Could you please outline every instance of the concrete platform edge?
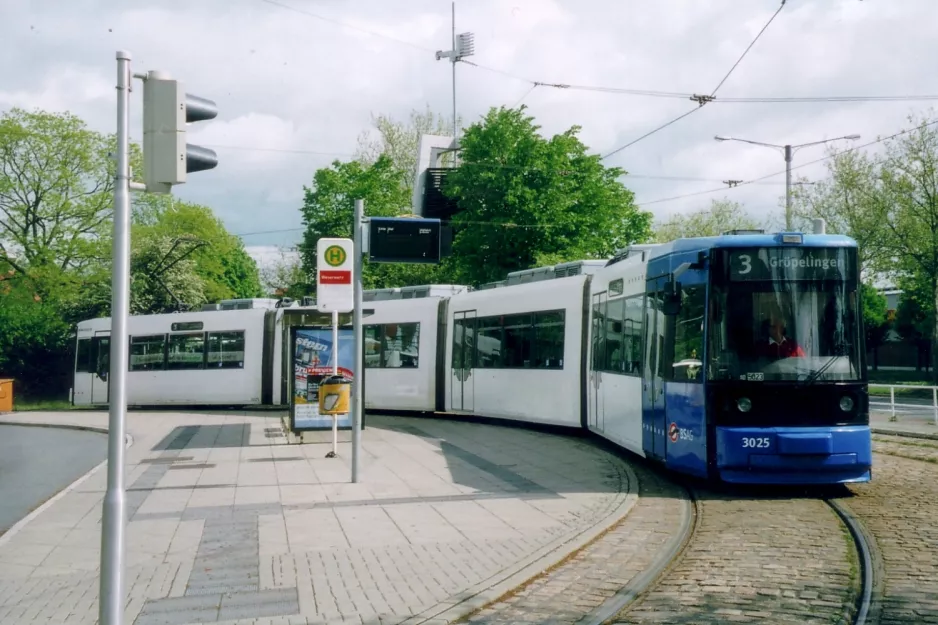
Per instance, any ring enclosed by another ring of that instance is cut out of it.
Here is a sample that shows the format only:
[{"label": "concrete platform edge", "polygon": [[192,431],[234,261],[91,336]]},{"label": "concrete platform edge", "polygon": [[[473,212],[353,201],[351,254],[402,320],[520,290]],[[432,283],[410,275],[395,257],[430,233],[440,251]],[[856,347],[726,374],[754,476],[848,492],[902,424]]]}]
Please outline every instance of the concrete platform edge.
[{"label": "concrete platform edge", "polygon": [[[451,623],[486,606],[512,590],[523,585],[559,563],[573,553],[585,547],[625,517],[638,500],[638,480],[630,466],[623,461],[621,465],[628,479],[629,491],[616,508],[597,523],[573,535],[564,536],[546,545],[527,558],[466,590],[464,599],[444,601],[414,616],[398,621],[398,625],[433,625]],[[501,577],[499,581],[492,580]]]},{"label": "concrete platform edge", "polygon": [[871,427],[871,431],[873,434],[897,436],[902,437],[929,440],[938,440],[938,434],[922,433]]}]

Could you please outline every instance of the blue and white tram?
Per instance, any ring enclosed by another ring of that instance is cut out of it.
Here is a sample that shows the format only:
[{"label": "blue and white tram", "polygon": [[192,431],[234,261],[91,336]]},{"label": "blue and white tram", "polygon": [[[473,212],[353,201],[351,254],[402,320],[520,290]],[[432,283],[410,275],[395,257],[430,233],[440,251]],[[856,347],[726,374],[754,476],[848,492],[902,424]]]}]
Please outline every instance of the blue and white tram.
[{"label": "blue and white tram", "polygon": [[590,368],[587,405],[589,429],[635,452],[660,461],[674,471],[738,483],[781,483],[818,484],[868,481],[871,477],[871,446],[864,337],[859,299],[859,276],[856,243],[845,236],[788,234],[751,234],[680,240],[617,257],[591,280]]}]

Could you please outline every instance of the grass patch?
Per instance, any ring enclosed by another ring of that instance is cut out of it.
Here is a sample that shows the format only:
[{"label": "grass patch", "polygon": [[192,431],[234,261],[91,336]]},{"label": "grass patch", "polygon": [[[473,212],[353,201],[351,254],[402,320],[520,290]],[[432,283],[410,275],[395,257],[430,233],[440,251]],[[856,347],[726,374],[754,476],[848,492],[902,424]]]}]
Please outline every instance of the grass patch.
[{"label": "grass patch", "polygon": [[64,411],[77,409],[68,400],[58,399],[20,399],[14,397],[13,411],[18,412],[41,411]]},{"label": "grass patch", "polygon": [[931,381],[931,376],[929,372],[912,370],[879,370],[877,371],[869,370],[868,374],[870,383],[896,384],[900,383],[907,384],[925,384]]}]

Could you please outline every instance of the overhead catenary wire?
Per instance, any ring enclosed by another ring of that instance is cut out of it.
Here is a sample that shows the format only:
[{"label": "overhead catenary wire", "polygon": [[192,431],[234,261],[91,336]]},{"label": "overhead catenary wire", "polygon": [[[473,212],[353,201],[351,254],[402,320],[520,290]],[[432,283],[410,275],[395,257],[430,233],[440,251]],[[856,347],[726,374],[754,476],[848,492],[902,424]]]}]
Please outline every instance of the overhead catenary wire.
[{"label": "overhead catenary wire", "polygon": [[[564,90],[597,92],[644,97],[662,98],[687,100],[701,97],[701,95],[693,92],[629,88],[598,85],[571,84],[559,81],[537,80],[508,71],[465,59],[459,59],[457,62],[539,87],[544,87]],[[715,97],[715,93],[757,40],[758,34],[724,79],[710,95],[712,103],[797,103],[903,101],[938,101],[938,94],[930,95],[897,95],[875,96],[863,95],[831,96],[827,95],[809,96]],[[411,42],[379,32],[360,27],[343,21],[286,4],[277,0],[261,0],[262,2],[311,17],[318,20],[374,36],[415,49],[427,52],[435,52],[432,48]],[[763,32],[782,8],[780,7],[763,28]]]},{"label": "overhead catenary wire", "polygon": [[602,161],[624,150],[689,116],[713,100],[717,92],[731,75],[780,12],[785,5],[785,0],[781,0],[780,6],[746,48],[730,69],[724,76],[713,90],[709,96],[693,96],[689,99],[696,100],[698,106],[686,112],[620,147],[613,150],[602,157]]},{"label": "overhead catenary wire", "polygon": [[[938,117],[913,127],[901,130],[893,134],[873,140],[863,144],[850,147],[798,165],[791,168],[792,171],[820,163],[857,150],[872,146],[927,127],[938,123]],[[727,186],[710,189],[643,202],[638,206],[645,207],[651,205],[673,201],[686,198],[715,193],[727,190]],[[729,188],[733,189],[762,182],[770,178],[785,174],[786,170],[780,170],[754,179],[738,182]]]}]

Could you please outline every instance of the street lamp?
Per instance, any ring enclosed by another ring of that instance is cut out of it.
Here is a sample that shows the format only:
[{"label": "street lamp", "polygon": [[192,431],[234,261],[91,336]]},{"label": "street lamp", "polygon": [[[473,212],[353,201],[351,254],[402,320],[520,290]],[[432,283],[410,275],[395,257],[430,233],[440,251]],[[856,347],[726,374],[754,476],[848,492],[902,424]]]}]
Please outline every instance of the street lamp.
[{"label": "street lamp", "polygon": [[812,142],[796,145],[778,145],[737,138],[718,135],[713,138],[718,141],[736,141],[783,150],[786,164],[786,229],[790,230],[792,226],[791,203],[791,169],[792,155],[795,150],[805,147],[817,145],[840,140],[856,140],[860,138],[860,134],[852,134],[844,136],[825,140]]}]

